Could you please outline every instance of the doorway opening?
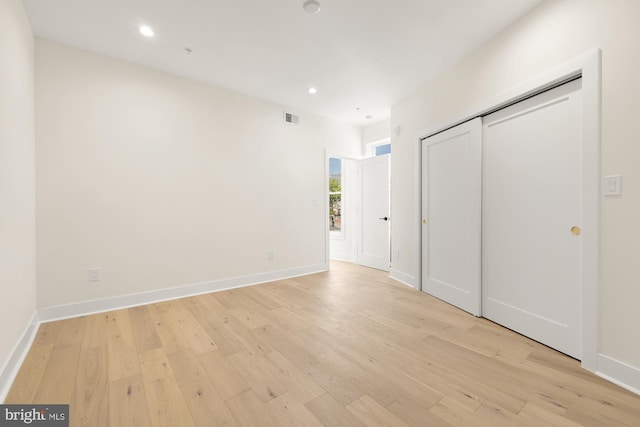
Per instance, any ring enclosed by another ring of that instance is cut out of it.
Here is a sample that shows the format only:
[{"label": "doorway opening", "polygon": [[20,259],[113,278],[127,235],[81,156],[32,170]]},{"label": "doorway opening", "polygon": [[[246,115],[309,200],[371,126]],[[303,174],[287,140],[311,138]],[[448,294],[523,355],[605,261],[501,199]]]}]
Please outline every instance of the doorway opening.
[{"label": "doorway opening", "polygon": [[390,270],[390,178],[389,174],[390,164],[390,142],[386,140],[375,145],[373,149],[374,156],[366,159],[356,159],[331,155],[327,155],[326,207],[326,229],[328,245],[328,260],[346,261],[386,271]]}]

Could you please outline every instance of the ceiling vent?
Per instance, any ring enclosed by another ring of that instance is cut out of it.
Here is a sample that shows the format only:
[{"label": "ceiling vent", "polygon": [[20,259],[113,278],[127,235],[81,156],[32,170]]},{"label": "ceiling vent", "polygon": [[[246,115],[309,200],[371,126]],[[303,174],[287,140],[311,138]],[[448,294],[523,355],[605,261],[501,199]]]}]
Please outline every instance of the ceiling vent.
[{"label": "ceiling vent", "polygon": [[299,122],[299,116],[288,112],[284,112],[284,119],[285,123],[294,124],[298,124]]}]

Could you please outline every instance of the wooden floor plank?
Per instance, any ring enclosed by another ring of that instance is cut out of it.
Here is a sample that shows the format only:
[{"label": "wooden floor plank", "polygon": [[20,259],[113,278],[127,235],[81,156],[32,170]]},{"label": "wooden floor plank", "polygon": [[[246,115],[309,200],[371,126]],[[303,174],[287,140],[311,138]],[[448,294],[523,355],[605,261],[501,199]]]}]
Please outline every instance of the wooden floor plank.
[{"label": "wooden floor plank", "polygon": [[[144,384],[141,375],[135,375],[131,377],[126,377],[109,383],[109,399],[108,418],[110,427],[147,427],[151,426],[149,403],[145,395]],[[103,414],[94,414],[97,416],[103,416]],[[158,409],[153,408],[154,411]]]},{"label": "wooden floor plank", "polygon": [[227,324],[228,328],[228,332],[233,333],[242,345],[245,351],[255,354],[266,354],[274,350],[273,346],[268,341],[261,339],[259,335],[255,333],[255,330],[249,328],[234,319],[230,319]]},{"label": "wooden floor plank", "polygon": [[532,420],[527,417],[523,417],[499,406],[490,401],[486,400],[474,413],[475,417],[481,418],[488,421],[495,427],[510,427],[516,425],[524,427],[543,427],[548,424],[545,420]]},{"label": "wooden floor plank", "polygon": [[381,362],[378,358],[379,356],[369,342],[361,339],[355,340],[352,334],[345,332],[340,329],[333,330],[333,333],[336,337],[340,337],[341,341],[335,348],[338,353],[349,359],[371,373],[377,378],[383,379],[399,388],[404,396],[411,398],[425,407],[429,408],[443,397],[441,393],[429,386],[419,382],[412,376],[408,375],[400,369],[388,363]]},{"label": "wooden floor plank", "polygon": [[109,354],[109,359],[108,368],[110,381],[116,381],[119,379],[140,374],[140,370],[134,335],[133,334],[128,310],[124,309],[108,313],[109,318],[107,323],[108,335],[108,341],[107,346]]},{"label": "wooden floor plank", "polygon": [[270,322],[268,318],[259,311],[241,308],[234,308],[229,310],[230,314],[236,319],[249,329],[252,329],[269,324]]},{"label": "wooden floor plank", "polygon": [[310,427],[323,427],[323,425],[298,399],[288,392],[270,401],[266,405],[280,427],[297,427],[301,426]]},{"label": "wooden floor plank", "polygon": [[62,323],[62,326],[55,344],[58,347],[74,344],[77,344],[82,342],[86,325],[86,317],[82,316],[80,317],[68,319]]},{"label": "wooden floor plank", "polygon": [[32,402],[37,392],[44,372],[54,347],[54,344],[42,345],[34,344],[31,348],[15,379],[13,384],[5,400],[4,404],[16,404]]},{"label": "wooden floor plank", "polygon": [[308,328],[314,325],[311,320],[285,307],[281,307],[273,310],[269,310],[264,314],[269,320],[269,324],[276,326],[279,330],[289,330],[293,332],[299,330]]},{"label": "wooden floor plank", "polygon": [[140,367],[138,357],[135,348],[120,348],[118,349],[109,350],[109,361],[108,368],[110,381],[115,381],[121,378],[140,374]]},{"label": "wooden floor plank", "polygon": [[57,340],[63,325],[65,323],[64,319],[59,321],[54,321],[42,323],[39,327],[38,331],[34,340],[33,345],[54,345]]},{"label": "wooden floor plank", "polygon": [[135,341],[137,352],[140,353],[162,347],[162,343],[152,318],[146,306],[140,306],[138,307],[133,307],[128,309],[134,341]]},{"label": "wooden floor plank", "polygon": [[429,408],[433,406],[426,407],[414,401],[404,395],[386,408],[397,417],[407,424],[413,427],[421,427],[425,426],[434,427],[446,427],[450,425],[440,418],[430,412]]},{"label": "wooden floor plank", "polygon": [[218,347],[213,339],[209,335],[204,328],[196,319],[182,302],[183,301],[176,301],[174,310],[176,325],[178,329],[188,341],[191,350],[197,354],[206,352],[217,349]]},{"label": "wooden floor plank", "polygon": [[108,332],[109,316],[102,313],[91,315],[86,317],[86,323],[82,340],[82,350],[89,348],[102,346],[106,348],[105,344],[108,340]]},{"label": "wooden floor plank", "polygon": [[214,350],[207,353],[199,354],[198,358],[201,364],[207,373],[209,379],[220,396],[225,400],[236,396],[250,390],[249,385],[245,382],[231,362],[220,350]]},{"label": "wooden floor plank", "polygon": [[223,400],[215,390],[208,378],[204,378],[183,386],[182,385],[181,390],[196,426],[224,427],[233,427],[237,425]]},{"label": "wooden floor plank", "polygon": [[301,332],[306,335],[311,339],[321,343],[332,350],[332,351],[321,358],[321,363],[325,366],[330,366],[334,371],[356,383],[360,390],[383,406],[386,406],[397,399],[402,395],[402,391],[393,382],[389,381],[383,376],[376,375],[364,368],[347,357],[334,350],[339,343],[339,338],[327,333],[320,328],[312,327]]},{"label": "wooden floor plank", "polygon": [[305,403],[323,394],[324,390],[311,379],[309,375],[305,373],[279,352],[275,351],[267,354],[266,357],[277,369],[276,373],[280,382],[284,384],[286,389],[301,402]]},{"label": "wooden floor plank", "polygon": [[144,382],[150,382],[169,377],[174,376],[174,372],[171,366],[171,363],[164,350],[164,348],[159,348],[147,351],[138,355],[139,362],[142,376]]},{"label": "wooden floor plank", "polygon": [[290,334],[284,334],[275,328],[269,326],[256,329],[273,346],[307,374],[311,379],[328,393],[342,404],[345,405],[360,397],[363,393],[352,378],[337,371],[330,365],[322,364],[316,355],[315,351],[304,347],[304,341]]},{"label": "wooden floor plank", "polygon": [[555,427],[578,427],[582,425],[565,417],[549,411],[537,405],[528,402],[520,413],[520,417],[531,422],[536,422],[541,426],[549,425]]},{"label": "wooden floor plank", "polygon": [[122,309],[106,313],[108,336],[109,349],[130,348],[134,350],[136,349],[135,341],[132,328],[128,309]]},{"label": "wooden floor plank", "polygon": [[[109,425],[109,399],[107,359],[108,352],[105,345],[87,348],[81,351],[74,389],[70,402],[70,419],[73,419],[74,426],[86,426],[105,427]],[[96,413],[101,415],[96,417]]]},{"label": "wooden floor plank", "polygon": [[236,424],[240,427],[253,427],[257,426],[264,427],[279,427],[277,421],[266,407],[264,403],[251,389],[241,394],[226,401],[226,404],[232,414]]},{"label": "wooden floor plank", "polygon": [[[355,319],[345,328],[354,336],[354,340],[359,343],[369,343],[373,345],[367,349],[369,353],[382,364],[397,372],[398,378],[403,379],[407,377],[431,390],[429,397],[434,393],[448,397],[464,407],[472,411],[479,407],[482,402],[482,398],[468,389],[465,384],[454,383],[449,379],[444,377],[442,373],[432,367],[429,361],[419,356],[412,347],[395,345],[386,341],[378,335],[379,330],[369,325],[365,325]],[[409,393],[405,387],[405,393],[419,401],[420,397]],[[379,345],[381,338],[383,346]]]},{"label": "wooden floor plank", "polygon": [[277,303],[280,307],[285,308],[289,310],[294,311],[302,309],[302,306],[296,303],[293,299],[289,298],[286,294],[281,294],[281,286],[289,281],[294,279],[289,279],[287,280],[283,280],[276,283],[268,283],[260,286],[254,287],[257,296],[261,297],[263,296]]},{"label": "wooden floor plank", "polygon": [[164,378],[148,383],[144,383],[145,394],[149,404],[151,422],[154,427],[171,427],[175,426],[188,427],[196,426],[177,382],[171,378]]},{"label": "wooden floor plank", "polygon": [[598,400],[586,397],[571,404],[564,415],[569,419],[587,425],[601,425],[627,427],[638,427],[640,418],[640,405],[629,406],[622,402],[612,402],[611,399],[603,400]]},{"label": "wooden floor plank", "polygon": [[166,354],[169,354],[184,350],[191,349],[189,341],[177,324],[177,319],[178,315],[176,311],[177,302],[172,301],[153,304],[148,306],[150,314],[155,324]]},{"label": "wooden floor plank", "polygon": [[283,307],[282,300],[279,299],[268,293],[263,291],[266,288],[263,286],[256,287],[252,287],[242,291],[246,296],[251,299],[258,303],[261,307],[267,311],[277,309]]},{"label": "wooden floor plank", "polygon": [[236,370],[259,398],[264,402],[266,402],[286,393],[287,389],[284,383],[280,379],[276,371],[277,369],[267,358],[260,354],[255,354],[247,352],[241,352],[228,357]]},{"label": "wooden floor plank", "polygon": [[235,333],[234,329],[229,326],[228,321],[221,321],[209,326],[205,329],[207,333],[216,344],[217,348],[227,356],[243,351],[247,349],[245,345],[246,340]]},{"label": "wooden floor plank", "polygon": [[447,397],[445,397],[430,409],[430,412],[447,422],[450,425],[456,427],[465,427],[469,426],[480,427],[493,427],[492,421],[477,416],[471,411],[464,407],[454,400]]},{"label": "wooden floor plank", "polygon": [[330,395],[326,393],[318,397],[307,403],[306,406],[325,426],[346,427],[363,427],[367,426],[343,405]]},{"label": "wooden floor plank", "polygon": [[[59,347],[54,347],[42,376],[32,403],[38,404],[68,404],[74,392],[75,381],[81,349],[81,343],[61,346]],[[21,402],[24,403],[30,403],[32,402]]]},{"label": "wooden floor plank", "polygon": [[370,397],[365,395],[346,406],[353,414],[358,418],[367,426],[394,427],[409,427],[406,423],[385,408],[380,405]]},{"label": "wooden floor plank", "polygon": [[168,355],[168,358],[177,383],[181,386],[189,383],[203,379],[207,376],[206,372],[199,360],[195,352],[188,350],[183,350],[183,351],[172,353]]}]

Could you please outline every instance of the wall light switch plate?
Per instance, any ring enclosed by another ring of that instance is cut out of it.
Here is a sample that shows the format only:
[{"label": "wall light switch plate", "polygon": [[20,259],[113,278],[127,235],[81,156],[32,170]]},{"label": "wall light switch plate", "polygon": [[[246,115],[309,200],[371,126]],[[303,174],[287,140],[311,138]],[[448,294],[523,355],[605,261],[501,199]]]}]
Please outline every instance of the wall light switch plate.
[{"label": "wall light switch plate", "polygon": [[100,281],[101,277],[101,273],[100,268],[90,268],[89,271],[89,278],[90,282],[95,282]]},{"label": "wall light switch plate", "polygon": [[604,196],[621,196],[621,175],[612,175],[610,176],[605,176],[604,189]]}]

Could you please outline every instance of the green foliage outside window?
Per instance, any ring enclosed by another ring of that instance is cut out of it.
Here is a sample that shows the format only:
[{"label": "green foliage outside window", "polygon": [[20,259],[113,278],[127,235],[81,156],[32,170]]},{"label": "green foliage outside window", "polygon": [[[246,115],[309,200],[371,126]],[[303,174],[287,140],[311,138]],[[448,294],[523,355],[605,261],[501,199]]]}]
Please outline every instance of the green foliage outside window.
[{"label": "green foliage outside window", "polygon": [[341,181],[340,177],[330,177],[329,182],[329,214],[331,225],[331,230],[341,230],[341,211],[342,207],[341,204],[342,200],[341,187]]}]

